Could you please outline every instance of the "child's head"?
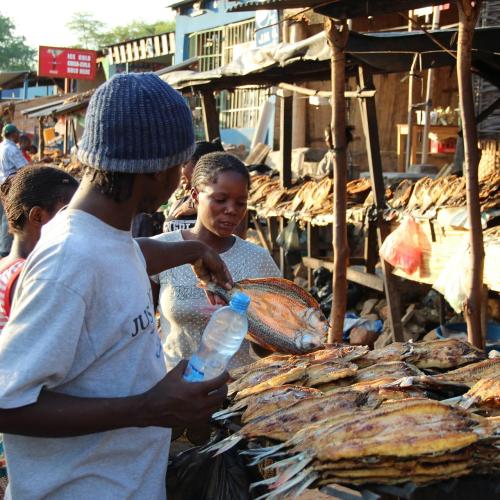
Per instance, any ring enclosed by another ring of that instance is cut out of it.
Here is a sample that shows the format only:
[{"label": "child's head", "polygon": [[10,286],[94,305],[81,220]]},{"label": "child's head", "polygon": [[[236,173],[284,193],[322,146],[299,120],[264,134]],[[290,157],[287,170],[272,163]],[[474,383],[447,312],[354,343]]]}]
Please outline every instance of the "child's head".
[{"label": "child's head", "polygon": [[20,136],[19,141],[19,146],[21,150],[24,150],[29,151],[29,150],[31,146],[31,139],[28,135],[24,134]]},{"label": "child's head", "polygon": [[192,195],[197,205],[198,213],[198,222],[211,232],[221,237],[226,237],[232,234],[245,215],[247,207],[248,193],[250,182],[250,177],[246,166],[237,158],[229,154],[221,152],[215,152],[204,155],[197,163],[192,176]]},{"label": "child's head", "polygon": [[224,150],[220,141],[219,140],[215,140],[210,142],[206,141],[200,141],[196,143],[196,147],[193,155],[190,160],[183,164],[182,169],[182,177],[187,186],[190,187],[193,173],[195,167],[198,161],[205,155],[214,152],[223,152]]},{"label": "child's head", "polygon": [[27,166],[14,175],[8,178],[1,186],[1,193],[2,201],[9,225],[10,233],[22,233],[32,228],[39,233],[41,226],[47,222],[64,206],[69,203],[78,186],[78,182],[70,175],[59,169],[51,167]]}]

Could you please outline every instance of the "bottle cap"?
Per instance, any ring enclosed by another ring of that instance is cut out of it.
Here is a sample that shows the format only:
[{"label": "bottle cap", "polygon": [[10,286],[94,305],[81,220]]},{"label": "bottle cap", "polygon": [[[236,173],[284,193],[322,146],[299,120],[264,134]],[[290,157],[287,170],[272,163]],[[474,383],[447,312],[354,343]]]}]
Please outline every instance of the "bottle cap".
[{"label": "bottle cap", "polygon": [[250,302],[250,298],[245,294],[241,292],[236,292],[232,297],[230,301],[230,307],[239,312],[242,313],[246,312],[249,306]]}]

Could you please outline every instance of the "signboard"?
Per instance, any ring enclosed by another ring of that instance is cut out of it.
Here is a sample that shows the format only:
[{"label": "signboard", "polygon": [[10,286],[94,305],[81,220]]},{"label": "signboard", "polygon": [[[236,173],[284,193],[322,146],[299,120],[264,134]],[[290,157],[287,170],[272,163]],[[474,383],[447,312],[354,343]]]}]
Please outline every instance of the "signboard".
[{"label": "signboard", "polygon": [[95,79],[96,71],[96,52],[90,50],[67,48],[51,47],[39,46],[38,71],[38,75],[47,77],[90,80]]},{"label": "signboard", "polygon": [[255,14],[256,34],[255,32],[256,40],[256,46],[261,47],[278,44],[279,42],[280,29],[279,20],[279,15],[278,10],[257,10]]}]

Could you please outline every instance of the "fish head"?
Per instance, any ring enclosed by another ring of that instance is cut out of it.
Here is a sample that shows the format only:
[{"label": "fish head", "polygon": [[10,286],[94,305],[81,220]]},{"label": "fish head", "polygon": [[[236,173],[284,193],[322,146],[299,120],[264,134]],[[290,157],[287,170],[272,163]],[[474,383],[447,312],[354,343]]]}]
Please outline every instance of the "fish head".
[{"label": "fish head", "polygon": [[306,353],[312,351],[316,349],[324,344],[322,337],[316,332],[308,330],[304,331],[301,331],[296,334],[294,338],[294,342],[299,351],[299,352]]},{"label": "fish head", "polygon": [[328,323],[325,317],[322,312],[319,308],[309,307],[300,312],[299,314],[301,318],[304,322],[307,328],[316,331],[320,332],[326,335],[328,332]]}]

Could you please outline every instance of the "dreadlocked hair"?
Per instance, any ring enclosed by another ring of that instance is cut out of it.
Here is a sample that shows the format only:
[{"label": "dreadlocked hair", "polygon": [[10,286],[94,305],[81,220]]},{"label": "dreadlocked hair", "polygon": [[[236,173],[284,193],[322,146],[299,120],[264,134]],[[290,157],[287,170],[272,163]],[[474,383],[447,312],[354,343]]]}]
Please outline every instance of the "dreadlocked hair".
[{"label": "dreadlocked hair", "polygon": [[132,193],[133,184],[136,174],[132,173],[113,172],[100,170],[86,166],[84,172],[88,176],[91,183],[100,193],[110,198],[114,201],[119,203],[128,200]]},{"label": "dreadlocked hair", "polygon": [[192,164],[196,165],[200,158],[209,153],[216,152],[224,152],[224,149],[219,139],[215,139],[211,142],[205,141],[198,141],[196,144],[195,150],[191,158]]},{"label": "dreadlocked hair", "polygon": [[75,178],[62,170],[53,167],[37,166],[27,166],[20,170],[14,175],[10,177],[1,185],[0,194],[10,229],[19,231],[23,229],[28,219],[30,211],[33,207],[38,206],[49,212],[53,211],[58,203],[67,203],[78,187],[78,183]]},{"label": "dreadlocked hair", "polygon": [[216,183],[219,175],[224,172],[234,172],[240,174],[244,179],[248,187],[250,187],[250,176],[247,168],[241,160],[230,154],[222,152],[213,152],[202,156],[196,165],[192,177],[191,184],[195,189],[203,185]]}]

